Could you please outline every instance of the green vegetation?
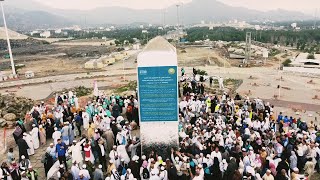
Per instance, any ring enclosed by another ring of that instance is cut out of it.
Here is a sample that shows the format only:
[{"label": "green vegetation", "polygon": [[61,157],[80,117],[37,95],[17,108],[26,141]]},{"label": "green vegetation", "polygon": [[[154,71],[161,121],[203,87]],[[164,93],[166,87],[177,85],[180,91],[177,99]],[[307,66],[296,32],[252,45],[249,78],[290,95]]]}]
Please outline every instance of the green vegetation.
[{"label": "green vegetation", "polygon": [[293,62],[289,59],[286,60],[282,63],[284,67],[289,67],[291,62]]},{"label": "green vegetation", "polygon": [[208,39],[215,41],[221,40],[224,41],[245,41],[246,32],[252,32],[252,41],[258,41],[263,43],[267,43],[291,46],[296,48],[302,51],[312,53],[310,52],[320,53],[320,29],[305,29],[300,31],[286,30],[272,30],[258,31],[251,29],[246,29],[242,30],[230,27],[216,27],[211,30],[208,28],[201,28],[197,27],[195,28],[191,28],[187,30],[187,35],[188,33],[187,39],[191,42]]},{"label": "green vegetation", "polygon": [[204,70],[197,69],[197,74],[202,75],[208,75],[208,73]]},{"label": "green vegetation", "polygon": [[280,50],[272,48],[269,53],[269,56],[274,56],[278,54],[280,54]]},{"label": "green vegetation", "polygon": [[115,90],[114,92],[118,94],[121,93],[128,91],[135,91],[137,87],[137,81],[130,81],[129,83],[116,89]]},{"label": "green vegetation", "polygon": [[[76,93],[77,97],[86,96],[91,94],[93,90],[92,88],[87,88],[83,86],[79,86],[77,87],[76,87],[72,89],[70,90],[72,91]],[[62,92],[66,92],[71,91],[67,89],[63,89]]]},{"label": "green vegetation", "polygon": [[72,37],[76,39],[88,39],[95,38],[102,39],[102,37],[105,37],[111,39],[116,39],[116,45],[121,45],[126,43],[124,42],[127,42],[131,44],[135,42],[133,38],[136,38],[140,40],[142,44],[153,38],[158,35],[163,35],[165,34],[172,29],[159,30],[158,28],[152,27],[154,28],[150,28],[146,29],[148,33],[142,33],[142,29],[140,28],[121,29],[117,29],[113,31],[102,31],[96,32],[90,31],[92,32],[82,31],[68,31],[68,35],[56,35],[52,37],[63,38],[65,38]]},{"label": "green vegetation", "polygon": [[307,57],[307,59],[315,59],[315,58],[314,54],[309,54]]}]

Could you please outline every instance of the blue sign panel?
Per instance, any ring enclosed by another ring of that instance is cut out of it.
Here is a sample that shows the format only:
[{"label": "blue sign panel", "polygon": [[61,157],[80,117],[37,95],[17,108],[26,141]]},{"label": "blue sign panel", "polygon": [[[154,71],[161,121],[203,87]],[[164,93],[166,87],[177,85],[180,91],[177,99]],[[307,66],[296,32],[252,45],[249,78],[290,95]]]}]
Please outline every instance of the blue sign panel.
[{"label": "blue sign panel", "polygon": [[177,66],[161,66],[159,67],[138,67],[138,81],[139,89],[140,117],[140,122],[168,121],[177,121],[178,115],[178,95]]}]

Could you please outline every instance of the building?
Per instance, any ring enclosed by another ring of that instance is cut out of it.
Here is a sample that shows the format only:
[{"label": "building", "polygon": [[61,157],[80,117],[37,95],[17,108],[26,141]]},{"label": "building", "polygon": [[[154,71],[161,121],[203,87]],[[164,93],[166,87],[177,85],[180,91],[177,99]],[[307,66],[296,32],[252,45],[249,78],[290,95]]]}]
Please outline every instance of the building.
[{"label": "building", "polygon": [[85,63],[85,69],[100,69],[104,67],[104,66],[103,62],[99,59],[100,60],[94,59],[92,60],[91,60]]},{"label": "building", "polygon": [[33,78],[34,76],[34,72],[32,71],[26,71],[25,73],[25,77],[28,78]]},{"label": "building", "polygon": [[40,32],[40,37],[49,38],[51,36],[51,32],[49,31],[45,31],[41,33]]},{"label": "building", "polygon": [[56,31],[55,29],[55,34],[59,34],[63,31],[61,29],[57,29]]},{"label": "building", "polygon": [[36,34],[40,34],[40,32],[36,30],[34,31],[33,31],[29,34],[32,36]]},{"label": "building", "polygon": [[140,48],[140,44],[138,43],[134,44],[133,45],[133,50],[139,50]]}]

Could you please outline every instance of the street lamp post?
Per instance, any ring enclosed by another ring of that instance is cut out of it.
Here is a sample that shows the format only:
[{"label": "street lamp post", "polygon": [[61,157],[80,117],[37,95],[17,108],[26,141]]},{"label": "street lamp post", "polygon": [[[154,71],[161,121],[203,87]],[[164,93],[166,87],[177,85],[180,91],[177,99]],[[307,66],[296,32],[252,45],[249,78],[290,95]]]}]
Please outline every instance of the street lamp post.
[{"label": "street lamp post", "polygon": [[282,87],[281,83],[282,79],[280,78],[282,78],[281,73],[281,62],[279,57],[279,72],[278,70],[279,74],[279,83],[278,96],[280,100],[281,94],[281,87],[282,89],[281,85]]},{"label": "street lamp post", "polygon": [[5,31],[6,33],[7,41],[8,45],[8,49],[11,63],[12,71],[12,73],[15,77],[16,73],[14,63],[12,53],[10,41],[7,27],[6,22],[4,10],[3,5],[3,3],[1,3],[5,0],[0,0],[0,3],[2,11],[3,18]]},{"label": "street lamp post", "polygon": [[126,81],[125,78],[126,78],[125,75],[125,61],[124,63],[125,59],[124,61],[125,58],[122,59],[123,63],[123,77],[124,83]]}]

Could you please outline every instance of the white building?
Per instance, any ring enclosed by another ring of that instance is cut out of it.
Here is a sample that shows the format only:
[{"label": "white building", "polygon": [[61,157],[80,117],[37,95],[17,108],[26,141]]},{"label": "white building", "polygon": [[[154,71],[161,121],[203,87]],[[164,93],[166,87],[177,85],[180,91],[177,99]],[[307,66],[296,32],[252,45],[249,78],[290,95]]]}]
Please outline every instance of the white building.
[{"label": "white building", "polygon": [[34,31],[33,31],[30,33],[32,37],[35,33],[36,34],[40,32],[36,30]]},{"label": "white building", "polygon": [[28,78],[33,78],[34,76],[34,72],[32,71],[26,71],[25,73],[25,77]]},{"label": "white building", "polygon": [[41,33],[40,32],[40,37],[49,38],[51,36],[51,32],[49,31],[45,31]]},{"label": "white building", "polygon": [[133,44],[133,50],[139,50],[140,48],[140,44],[138,42],[137,44]]},{"label": "white building", "polygon": [[61,29],[57,29],[56,31],[55,29],[55,34],[59,34],[63,31]]}]

